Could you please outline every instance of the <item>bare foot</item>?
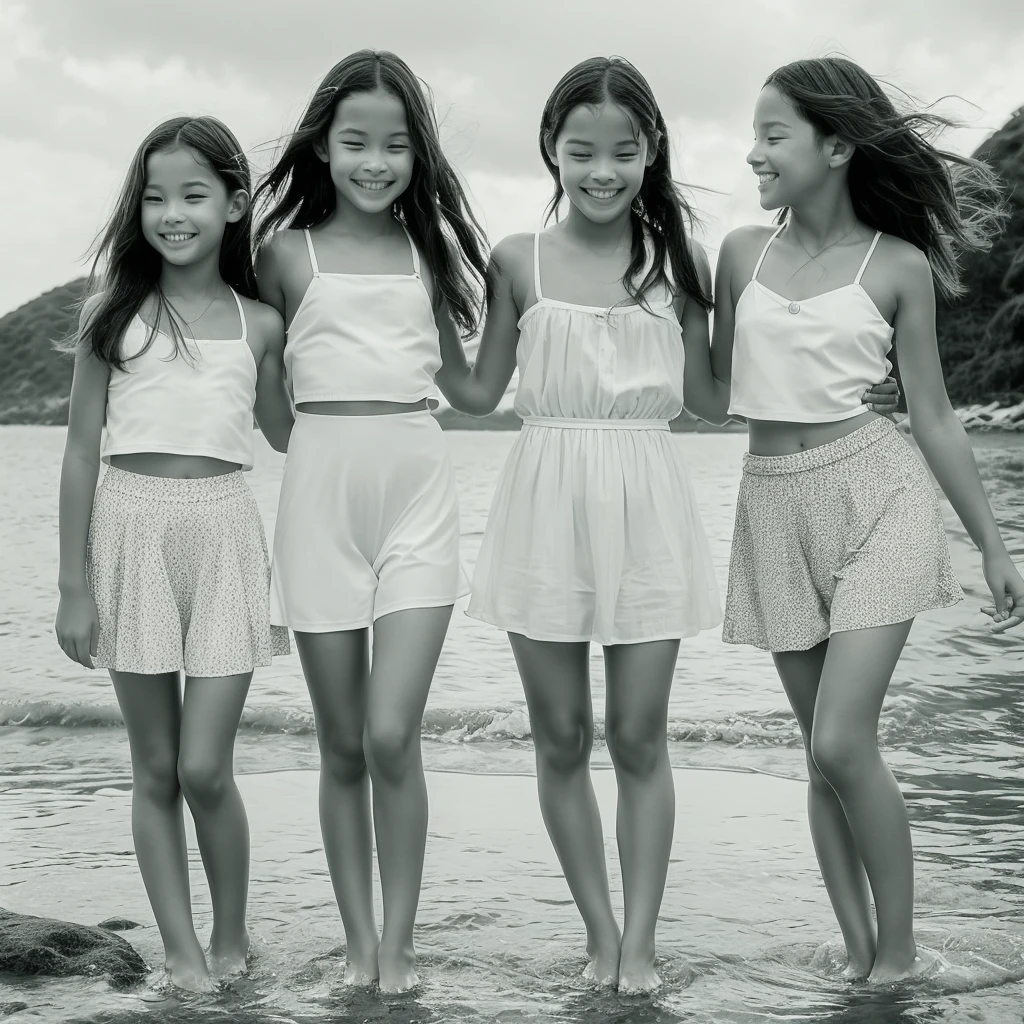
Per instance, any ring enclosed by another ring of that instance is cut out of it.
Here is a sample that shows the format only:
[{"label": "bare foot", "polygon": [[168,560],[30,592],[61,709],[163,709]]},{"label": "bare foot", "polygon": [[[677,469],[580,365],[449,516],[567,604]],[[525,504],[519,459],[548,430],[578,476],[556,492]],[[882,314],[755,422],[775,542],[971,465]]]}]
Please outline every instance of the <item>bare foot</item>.
[{"label": "bare foot", "polygon": [[618,979],[618,990],[621,995],[640,995],[652,993],[661,986],[661,981],[654,968],[655,952],[653,942],[644,943],[639,946],[627,939],[622,942]]},{"label": "bare foot", "polygon": [[409,992],[420,984],[415,968],[415,953],[411,943],[401,950],[388,950],[382,945],[378,954],[380,992],[390,994],[397,994]]},{"label": "bare foot", "polygon": [[582,975],[583,979],[589,984],[599,988],[614,988],[618,982],[619,974],[620,952],[619,938],[617,934],[603,942],[588,938],[587,949],[590,960]]},{"label": "bare foot", "polygon": [[877,959],[867,979],[868,985],[892,985],[922,979],[944,971],[947,965],[943,958],[935,952],[918,947],[917,953],[911,961],[884,963]]},{"label": "bare foot", "polygon": [[166,972],[167,982],[170,987],[189,992],[200,993],[209,993],[214,991],[216,986],[209,973],[205,959],[201,953],[199,963],[189,962],[182,960],[166,961]]},{"label": "bare foot", "polygon": [[378,957],[378,945],[374,936],[374,941],[365,947],[353,942],[346,945],[346,968],[343,982],[345,986],[359,988],[368,988],[377,982],[379,976]]},{"label": "bare foot", "polygon": [[840,976],[843,980],[851,982],[859,982],[867,979],[872,969],[872,964],[863,962],[851,955],[847,964]]},{"label": "bare foot", "polygon": [[247,932],[243,932],[240,939],[231,943],[221,943],[215,940],[211,941],[211,948],[209,952],[210,972],[217,981],[228,981],[242,976],[247,973],[248,965],[247,961],[250,949],[250,939]]}]

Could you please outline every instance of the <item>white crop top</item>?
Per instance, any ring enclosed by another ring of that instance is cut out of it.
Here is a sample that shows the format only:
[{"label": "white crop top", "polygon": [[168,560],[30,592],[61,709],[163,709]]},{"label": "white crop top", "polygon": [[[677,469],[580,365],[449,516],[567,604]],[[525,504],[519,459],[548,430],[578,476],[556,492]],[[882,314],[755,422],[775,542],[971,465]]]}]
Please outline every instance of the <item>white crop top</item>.
[{"label": "white crop top", "polygon": [[894,332],[859,282],[882,233],[877,231],[853,283],[796,302],[763,286],[756,277],[771,244],[782,229],[781,225],[769,239],[736,306],[729,413],[760,420],[801,423],[842,421],[863,413],[867,408],[861,401],[862,393],[888,376],[892,365],[888,358]]},{"label": "white crop top", "polygon": [[141,352],[152,330],[138,315],[131,322],[122,341],[126,370],[112,369],[107,392],[106,433],[101,459],[108,463],[111,456],[147,452],[207,456],[238,464],[246,471],[252,469],[256,364],[247,340],[247,325],[240,298],[233,292],[241,323],[241,338],[233,340],[186,339],[187,353],[175,353],[172,337],[158,331],[147,351]]},{"label": "white crop top", "polygon": [[436,400],[435,374],[441,366],[439,338],[430,299],[420,274],[419,254],[406,229],[412,253],[413,274],[353,274],[320,272],[309,230],[304,232],[313,276],[289,326],[284,362],[294,402],[339,401],[383,401],[414,403],[424,399]]}]

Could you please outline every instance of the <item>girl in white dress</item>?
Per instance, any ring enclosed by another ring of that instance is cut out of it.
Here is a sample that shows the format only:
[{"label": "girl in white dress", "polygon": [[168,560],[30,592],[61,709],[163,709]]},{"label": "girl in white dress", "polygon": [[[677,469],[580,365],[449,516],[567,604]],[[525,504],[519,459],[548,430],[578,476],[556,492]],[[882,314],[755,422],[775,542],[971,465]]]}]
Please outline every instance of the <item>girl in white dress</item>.
[{"label": "girl in white dress", "polygon": [[[709,355],[710,272],[705,254],[684,232],[689,210],[672,179],[664,118],[640,72],[621,59],[592,58],[570,70],[545,105],[540,132],[541,153],[556,185],[551,210],[568,196],[569,216],[537,235],[512,235],[494,248],[487,321],[475,368],[467,367],[454,331],[441,330],[444,367],[436,379],[453,405],[478,416],[494,410],[518,361],[519,383],[514,407],[525,423],[498,484],[477,562],[468,614],[507,630],[529,703],[543,817],[588,932],[589,978],[627,992],[655,989],[655,932],[671,850],[675,802],[667,742],[667,706],[680,639],[720,625],[722,614],[714,567],[679,446],[670,438],[669,423],[685,408],[699,416],[714,416],[717,409]],[[604,645],[607,695],[605,733],[619,785],[617,832],[626,912],[622,934],[613,914],[604,856],[603,832],[589,769],[594,724],[588,672],[590,642]]]}]

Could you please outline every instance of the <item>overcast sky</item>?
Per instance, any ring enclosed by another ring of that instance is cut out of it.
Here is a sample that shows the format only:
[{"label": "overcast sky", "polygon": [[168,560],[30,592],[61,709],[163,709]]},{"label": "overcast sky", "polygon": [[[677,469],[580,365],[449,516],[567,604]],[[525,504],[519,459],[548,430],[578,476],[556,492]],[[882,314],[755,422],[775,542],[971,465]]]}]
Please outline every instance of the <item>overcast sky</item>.
[{"label": "overcast sky", "polygon": [[699,3],[661,0],[393,0],[386,4],[336,0],[177,0],[163,4],[148,0],[0,0],[0,159],[6,241],[0,261],[0,314],[84,272],[81,258],[109,210],[133,151],[150,127],[177,113],[214,113],[233,129],[258,166],[266,166],[274,141],[292,125],[321,77],[341,56],[365,46],[394,50],[435,89],[447,151],[463,175],[492,240],[537,226],[551,187],[535,144],[542,103],[561,74],[586,56],[619,54],[633,61],[650,81],[673,135],[676,177],[724,194],[697,194],[711,248],[735,224],[764,219],[744,157],[751,142],[751,109],[762,81],[774,67],[801,57],[840,51],[930,103],[947,93],[962,96],[941,108],[971,118],[972,127],[950,139],[954,148],[968,152],[1024,102],[1024,4],[1016,0],[718,0]]}]

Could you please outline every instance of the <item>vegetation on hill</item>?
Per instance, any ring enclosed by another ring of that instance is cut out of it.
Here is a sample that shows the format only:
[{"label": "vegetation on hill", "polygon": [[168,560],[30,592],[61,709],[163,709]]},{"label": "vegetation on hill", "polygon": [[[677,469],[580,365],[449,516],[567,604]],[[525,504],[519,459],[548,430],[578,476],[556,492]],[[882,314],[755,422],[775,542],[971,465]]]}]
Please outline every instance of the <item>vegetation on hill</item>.
[{"label": "vegetation on hill", "polygon": [[[938,337],[949,394],[956,406],[997,401],[1008,405],[1024,400],[1024,106],[974,154],[990,163],[1007,183],[1011,215],[1007,228],[990,252],[964,260],[964,277],[969,289],[966,298],[954,304],[941,304],[938,311]],[[47,292],[0,319],[0,423],[66,424],[72,359],[54,350],[52,341],[65,337],[75,327],[75,308],[86,282],[82,277]],[[512,412],[500,412],[481,421],[450,411],[439,414],[443,427],[496,429],[516,427],[519,422]],[[682,419],[672,426],[687,429]]]}]

